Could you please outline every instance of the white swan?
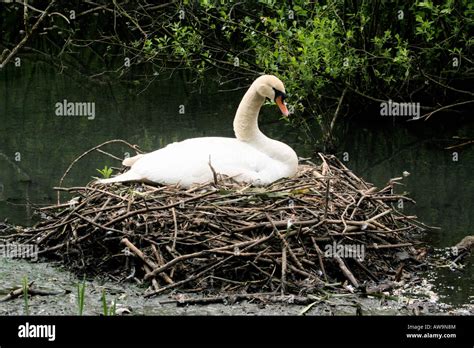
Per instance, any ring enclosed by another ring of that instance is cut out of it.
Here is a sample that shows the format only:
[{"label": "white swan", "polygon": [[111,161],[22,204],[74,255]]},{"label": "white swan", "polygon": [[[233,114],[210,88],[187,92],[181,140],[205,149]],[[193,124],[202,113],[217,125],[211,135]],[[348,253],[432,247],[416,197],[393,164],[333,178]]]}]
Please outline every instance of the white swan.
[{"label": "white swan", "polygon": [[129,171],[112,178],[98,180],[98,183],[106,184],[118,182],[135,181],[150,182],[164,184],[178,184],[184,187],[188,187],[193,184],[213,181],[213,174],[209,162],[217,174],[223,174],[233,177],[235,181],[250,183],[256,185],[267,185],[283,177],[289,177],[297,173],[298,159],[294,150],[289,146],[281,142],[269,138],[260,131],[258,125],[258,115],[266,97],[275,101],[285,116],[289,114],[284,102],[285,94],[284,84],[276,77],[271,75],[263,75],[256,79],[244,96],[237,110],[233,125],[236,138],[212,137],[193,138],[172,144],[148,154],[138,155],[124,160],[123,165],[131,167]]}]

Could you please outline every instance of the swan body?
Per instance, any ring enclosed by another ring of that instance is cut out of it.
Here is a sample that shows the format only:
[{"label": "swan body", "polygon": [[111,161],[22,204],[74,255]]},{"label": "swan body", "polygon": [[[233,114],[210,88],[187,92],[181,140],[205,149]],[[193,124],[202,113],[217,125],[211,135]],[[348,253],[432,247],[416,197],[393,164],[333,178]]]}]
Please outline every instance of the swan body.
[{"label": "swan body", "polygon": [[296,173],[298,162],[297,156],[293,149],[284,143],[266,137],[258,128],[258,115],[266,97],[276,101],[282,112],[287,116],[288,112],[283,101],[285,95],[283,83],[275,76],[263,75],[254,82],[244,96],[238,108],[234,121],[234,131],[237,138],[210,137],[193,138],[171,144],[163,148],[147,154],[138,155],[124,160],[123,165],[131,167],[129,171],[112,178],[98,180],[99,183],[106,184],[128,181],[138,181],[165,184],[178,184],[184,187],[213,181],[214,177],[213,170],[218,174],[224,174],[231,177],[236,181],[260,185],[267,185],[283,177],[290,177]]}]

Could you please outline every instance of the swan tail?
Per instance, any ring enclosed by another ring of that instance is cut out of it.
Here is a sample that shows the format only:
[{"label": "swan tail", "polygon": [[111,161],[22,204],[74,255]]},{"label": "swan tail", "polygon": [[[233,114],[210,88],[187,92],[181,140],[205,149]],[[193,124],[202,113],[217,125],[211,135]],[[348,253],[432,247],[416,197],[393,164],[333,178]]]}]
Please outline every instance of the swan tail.
[{"label": "swan tail", "polygon": [[124,173],[112,178],[104,179],[99,179],[95,182],[101,184],[109,184],[121,182],[134,181],[140,181],[144,178],[138,174],[131,171],[127,171],[129,172]]},{"label": "swan tail", "polygon": [[122,165],[130,167],[138,160],[144,156],[143,154],[140,154],[133,157],[126,158],[122,161]]}]

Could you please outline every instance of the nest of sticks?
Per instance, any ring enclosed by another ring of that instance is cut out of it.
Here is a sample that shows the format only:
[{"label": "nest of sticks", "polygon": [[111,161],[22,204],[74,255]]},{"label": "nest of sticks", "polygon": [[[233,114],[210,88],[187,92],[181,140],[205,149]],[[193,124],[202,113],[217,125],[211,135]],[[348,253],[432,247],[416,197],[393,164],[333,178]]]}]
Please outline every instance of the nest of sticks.
[{"label": "nest of sticks", "polygon": [[379,189],[359,178],[335,157],[320,154],[321,164],[317,165],[311,162],[301,165],[295,177],[280,180],[267,187],[246,186],[216,175],[215,182],[186,189],[173,186],[153,186],[142,184],[89,185],[85,187],[56,188],[74,194],[72,201],[38,209],[42,219],[35,227],[25,229],[11,237],[23,243],[38,243],[40,255],[63,260],[71,269],[88,274],[106,274],[117,280],[134,279],[149,285],[145,296],[151,296],[172,290],[223,293],[257,293],[294,294],[311,293],[325,287],[344,291],[375,286],[409,277],[419,262],[418,233],[426,227],[412,216],[407,216],[395,209],[395,203],[412,200],[406,196],[393,193],[393,185],[403,178],[391,179],[385,188]]}]

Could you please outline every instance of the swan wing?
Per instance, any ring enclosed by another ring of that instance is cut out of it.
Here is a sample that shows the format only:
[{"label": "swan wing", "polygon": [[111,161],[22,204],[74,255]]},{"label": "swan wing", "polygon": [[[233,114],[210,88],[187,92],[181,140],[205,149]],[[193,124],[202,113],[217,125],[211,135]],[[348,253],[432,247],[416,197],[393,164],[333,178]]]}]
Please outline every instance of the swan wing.
[{"label": "swan wing", "polygon": [[208,137],[190,139],[177,143],[170,144],[164,148],[148,154],[138,159],[131,168],[135,175],[140,177],[144,180],[160,183],[173,184],[180,184],[187,187],[193,183],[203,183],[213,180],[213,174],[209,162],[217,173],[233,177],[237,180],[259,184],[266,184],[275,180],[275,176],[281,177],[281,164],[248,144],[239,140],[231,138]]}]

